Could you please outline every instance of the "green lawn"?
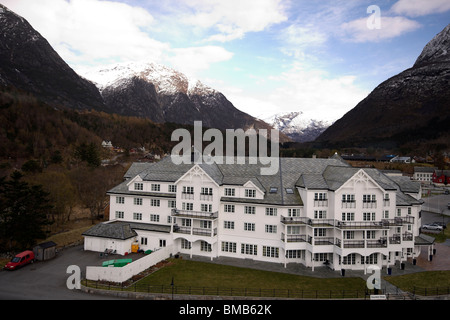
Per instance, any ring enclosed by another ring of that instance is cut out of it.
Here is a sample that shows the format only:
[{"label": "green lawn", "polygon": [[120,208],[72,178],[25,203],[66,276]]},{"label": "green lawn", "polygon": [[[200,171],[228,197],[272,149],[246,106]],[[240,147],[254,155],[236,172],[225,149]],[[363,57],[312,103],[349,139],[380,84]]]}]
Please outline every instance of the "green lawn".
[{"label": "green lawn", "polygon": [[427,271],[398,276],[394,276],[384,277],[385,280],[388,281],[403,290],[411,292],[413,291],[414,287],[419,288],[450,288],[450,271]]},{"label": "green lawn", "polygon": [[286,290],[312,292],[322,292],[326,295],[330,290],[339,292],[339,294],[344,291],[354,291],[365,292],[366,284],[362,278],[352,277],[333,278],[325,279],[281,273],[244,268],[201,262],[179,259],[173,259],[171,264],[159,270],[139,281],[139,286],[160,286],[158,285],[170,286],[173,277],[175,287],[196,287],[219,288],[277,290]]}]

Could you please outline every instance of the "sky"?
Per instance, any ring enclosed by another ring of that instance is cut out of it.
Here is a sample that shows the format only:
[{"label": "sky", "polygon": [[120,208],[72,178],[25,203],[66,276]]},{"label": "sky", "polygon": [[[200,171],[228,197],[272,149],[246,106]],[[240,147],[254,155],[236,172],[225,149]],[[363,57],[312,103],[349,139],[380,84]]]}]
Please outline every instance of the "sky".
[{"label": "sky", "polygon": [[0,0],[2,4],[23,17],[45,38],[68,64],[81,75],[89,70],[120,62],[147,61],[169,66],[221,92],[239,109],[264,120],[276,113],[301,112],[305,118],[334,122],[354,107],[382,82],[412,66],[426,44],[450,22],[450,0],[444,0],[188,0]]}]

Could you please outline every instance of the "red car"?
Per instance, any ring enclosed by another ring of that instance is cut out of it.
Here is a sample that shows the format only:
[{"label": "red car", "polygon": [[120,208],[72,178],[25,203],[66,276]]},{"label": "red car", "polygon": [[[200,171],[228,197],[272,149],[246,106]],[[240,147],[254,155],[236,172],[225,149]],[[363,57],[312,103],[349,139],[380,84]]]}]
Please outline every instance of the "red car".
[{"label": "red car", "polygon": [[26,265],[35,261],[35,257],[33,251],[28,250],[18,254],[9,262],[5,265],[4,269],[9,270],[14,270]]}]

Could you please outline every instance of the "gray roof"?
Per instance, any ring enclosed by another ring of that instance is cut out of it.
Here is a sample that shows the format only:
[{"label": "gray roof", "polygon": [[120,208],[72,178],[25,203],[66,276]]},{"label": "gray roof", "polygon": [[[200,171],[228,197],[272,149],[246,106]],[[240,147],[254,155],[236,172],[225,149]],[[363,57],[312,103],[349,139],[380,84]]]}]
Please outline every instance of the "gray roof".
[{"label": "gray roof", "polygon": [[[278,158],[279,171],[273,175],[261,175],[260,169],[267,166],[262,164],[236,163],[210,164],[203,163],[198,165],[219,185],[234,185],[241,186],[250,181],[257,187],[265,193],[264,199],[257,199],[223,197],[221,201],[234,202],[261,203],[279,205],[302,205],[302,201],[296,187],[336,191],[361,169],[385,190],[396,190],[401,192],[417,193],[420,187],[417,183],[405,177],[388,176],[376,169],[368,168],[363,169],[352,167],[346,163],[339,156],[327,159],[313,158]],[[144,181],[156,181],[175,182],[190,170],[195,164],[174,164],[169,155],[158,162],[149,164],[138,164],[131,166],[126,175],[133,173],[140,176]],[[417,200],[410,196],[401,195],[397,197],[400,205],[416,204]],[[125,182],[110,190],[110,193],[120,193],[133,194],[133,190],[129,192]],[[138,191],[135,195],[146,195],[158,197],[175,197],[174,194],[151,193]],[[292,188],[294,193],[287,193],[286,188]],[[276,188],[276,192],[269,191]]]},{"label": "gray roof", "polygon": [[96,225],[91,228],[83,233],[82,235],[87,236],[99,237],[116,239],[121,240],[126,240],[131,238],[137,236],[136,230],[154,231],[155,232],[170,233],[170,226],[166,225],[161,225],[145,223],[118,221],[106,222],[108,223],[103,222]]},{"label": "gray roof", "polygon": [[101,237],[124,240],[137,236],[137,233],[131,229],[130,223],[117,224],[113,223],[99,223],[81,234],[85,236]]}]

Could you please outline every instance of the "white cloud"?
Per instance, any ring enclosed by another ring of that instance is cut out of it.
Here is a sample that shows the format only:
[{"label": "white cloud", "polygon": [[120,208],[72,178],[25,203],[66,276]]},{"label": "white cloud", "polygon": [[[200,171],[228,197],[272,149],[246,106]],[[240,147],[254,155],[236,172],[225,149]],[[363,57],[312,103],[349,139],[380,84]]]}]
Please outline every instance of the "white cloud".
[{"label": "white cloud", "polygon": [[229,60],[233,57],[233,53],[219,46],[203,46],[201,47],[175,48],[171,50],[171,56],[166,59],[173,67],[191,77],[198,77],[198,72],[208,69],[211,64]]},{"label": "white cloud", "polygon": [[355,84],[356,76],[342,76],[332,77],[324,70],[312,68],[307,68],[302,64],[298,63],[294,63],[288,71],[284,72],[277,76],[272,76],[269,80],[274,82],[275,89],[267,92],[241,92],[238,90],[223,89],[225,94],[233,103],[238,109],[244,110],[252,115],[263,119],[280,112],[302,111],[305,117],[318,120],[335,121],[341,117],[363,99],[367,96],[368,92]]},{"label": "white cloud", "polygon": [[430,14],[441,13],[445,12],[450,10],[450,0],[429,0],[425,1],[421,0],[400,0],[392,6],[391,11],[397,14],[403,14],[412,17],[416,17]]},{"label": "white cloud", "polygon": [[229,0],[225,1],[221,0],[184,0],[184,4],[190,9],[188,13],[182,15],[183,22],[189,25],[199,27],[206,30],[210,29],[216,33],[206,38],[206,41],[219,41],[224,42],[243,38],[246,32],[256,32],[261,31],[273,25],[287,20],[281,0]]},{"label": "white cloud", "polygon": [[422,26],[417,22],[400,16],[390,17],[381,15],[381,21],[380,28],[368,28],[367,24],[368,18],[362,18],[341,24],[342,35],[343,39],[353,42],[377,42],[397,37],[404,34],[416,30]]},{"label": "white cloud", "polygon": [[151,38],[146,34],[145,29],[149,28],[154,22],[154,18],[144,9],[116,2],[92,0],[42,0],[38,1],[16,0],[5,0],[5,5],[27,19],[33,27],[39,31],[62,57],[72,65],[91,63],[95,61],[136,60],[141,60],[145,58],[155,61],[160,60],[170,45],[157,41]]}]

